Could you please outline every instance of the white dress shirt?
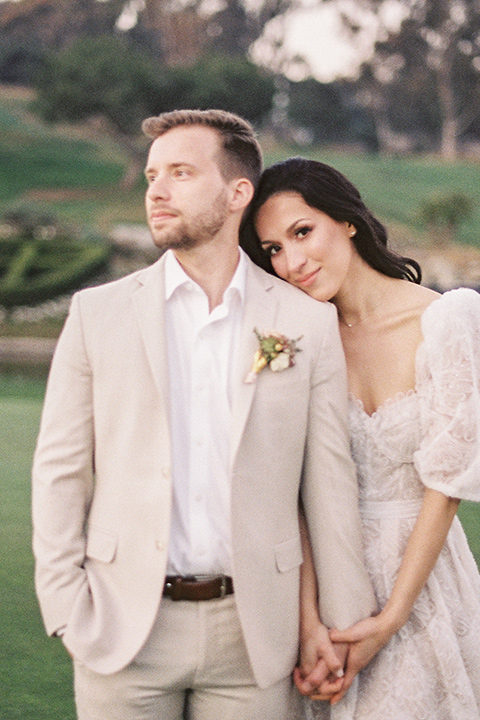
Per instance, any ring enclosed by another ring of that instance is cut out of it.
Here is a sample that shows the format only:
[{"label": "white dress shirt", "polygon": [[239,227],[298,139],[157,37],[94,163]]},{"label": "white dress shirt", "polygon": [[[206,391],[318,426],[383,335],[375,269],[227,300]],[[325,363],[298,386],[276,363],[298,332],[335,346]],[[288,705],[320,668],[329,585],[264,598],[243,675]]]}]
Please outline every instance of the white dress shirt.
[{"label": "white dress shirt", "polygon": [[172,520],[167,574],[190,575],[231,574],[231,548],[230,503],[231,492],[230,449],[232,418],[232,370],[238,346],[245,294],[246,260],[242,250],[235,274],[224,294],[222,303],[210,312],[207,295],[184,271],[172,252],[168,250],[165,267],[167,352],[169,372],[169,398],[171,430],[173,490]]}]

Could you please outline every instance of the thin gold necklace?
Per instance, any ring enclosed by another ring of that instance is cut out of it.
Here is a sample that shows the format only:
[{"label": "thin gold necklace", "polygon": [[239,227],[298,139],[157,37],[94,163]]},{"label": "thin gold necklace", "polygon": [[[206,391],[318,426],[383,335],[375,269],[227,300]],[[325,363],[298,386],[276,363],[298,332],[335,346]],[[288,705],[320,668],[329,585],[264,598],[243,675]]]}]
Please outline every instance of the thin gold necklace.
[{"label": "thin gold necklace", "polygon": [[362,317],[358,321],[350,323],[346,321],[341,312],[337,307],[338,314],[340,322],[342,322],[346,327],[351,328],[361,324],[373,314],[382,303],[386,295],[388,290],[385,290],[378,301],[371,310]]}]

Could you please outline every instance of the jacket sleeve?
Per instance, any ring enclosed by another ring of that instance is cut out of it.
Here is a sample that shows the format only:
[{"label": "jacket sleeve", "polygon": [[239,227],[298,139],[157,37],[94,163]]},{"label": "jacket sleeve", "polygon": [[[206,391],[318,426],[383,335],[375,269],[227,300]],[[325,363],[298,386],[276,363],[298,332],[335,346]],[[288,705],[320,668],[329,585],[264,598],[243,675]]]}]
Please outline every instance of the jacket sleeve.
[{"label": "jacket sleeve", "polygon": [[327,305],[330,311],[324,329],[321,345],[312,375],[312,379],[308,434],[302,486],[302,497],[311,541],[319,592],[320,614],[323,622],[330,627],[344,628],[374,612],[377,606],[372,587],[364,564],[361,525],[358,507],[358,491],[355,467],[350,454],[346,368],[335,309]]},{"label": "jacket sleeve", "polygon": [[47,632],[52,635],[60,628],[67,625],[73,604],[83,584],[87,582],[83,565],[85,557],[85,526],[93,490],[94,474],[94,452],[92,398],[92,377],[84,342],[78,296],[75,296],[64,328],[57,345],[49,377],[38,440],[34,457],[32,477],[33,545],[36,562],[35,580],[37,593]]}]

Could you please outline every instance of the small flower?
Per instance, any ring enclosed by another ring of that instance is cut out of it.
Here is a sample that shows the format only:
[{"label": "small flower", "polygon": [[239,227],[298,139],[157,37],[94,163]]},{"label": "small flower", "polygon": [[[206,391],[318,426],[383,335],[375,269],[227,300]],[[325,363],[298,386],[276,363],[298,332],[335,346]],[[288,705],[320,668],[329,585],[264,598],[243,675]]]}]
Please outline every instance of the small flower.
[{"label": "small flower", "polygon": [[291,358],[288,352],[280,352],[270,363],[270,367],[273,372],[277,372],[288,368],[291,364]]},{"label": "small flower", "polygon": [[251,383],[255,381],[258,374],[268,365],[273,372],[278,372],[293,366],[296,363],[294,357],[296,352],[300,351],[296,344],[301,338],[294,340],[290,340],[285,336],[273,331],[268,334],[261,334],[255,327],[254,331],[259,341],[259,348],[255,353],[252,367],[245,380],[246,383]]}]

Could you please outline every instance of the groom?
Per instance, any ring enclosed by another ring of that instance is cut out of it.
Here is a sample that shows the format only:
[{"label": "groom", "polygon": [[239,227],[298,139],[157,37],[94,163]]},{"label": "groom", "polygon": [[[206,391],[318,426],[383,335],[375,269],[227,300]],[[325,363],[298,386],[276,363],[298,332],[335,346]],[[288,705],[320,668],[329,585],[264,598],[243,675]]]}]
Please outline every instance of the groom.
[{"label": "groom", "polygon": [[[48,634],[61,636],[74,661],[77,712],[80,720],[179,720],[185,711],[192,720],[295,720],[298,710],[290,676],[297,657],[299,575],[302,558],[298,520],[298,497],[302,490],[317,572],[323,621],[342,628],[371,613],[375,602],[362,563],[355,476],[348,450],[345,372],[334,307],[317,302],[254,266],[238,248],[239,226],[261,171],[261,151],[249,124],[226,112],[182,110],[146,120],[142,129],[153,139],[146,168],[146,211],[154,243],[166,253],[152,266],[120,280],[76,294],[52,364],[33,470],[33,509],[37,591]],[[297,340],[298,350],[286,343],[278,372],[267,364],[259,372],[248,375],[260,343],[255,331],[281,335],[276,351],[289,340]]]}]

